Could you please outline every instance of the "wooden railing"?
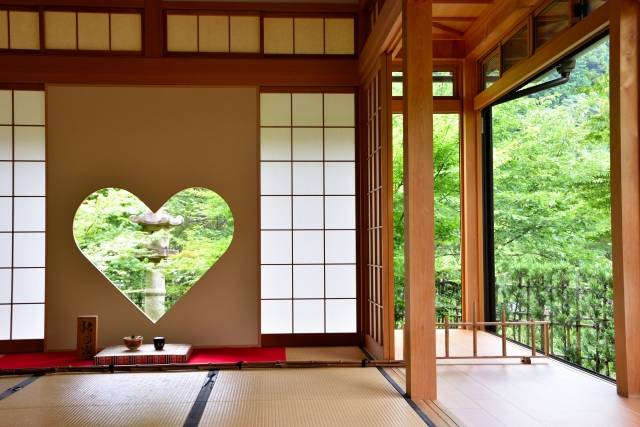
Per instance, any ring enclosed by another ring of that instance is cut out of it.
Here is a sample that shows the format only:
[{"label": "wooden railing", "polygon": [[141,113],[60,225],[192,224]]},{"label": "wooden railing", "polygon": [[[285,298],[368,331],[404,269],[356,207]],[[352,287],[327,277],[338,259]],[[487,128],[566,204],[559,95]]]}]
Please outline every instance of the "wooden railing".
[{"label": "wooden railing", "polygon": [[[436,323],[437,328],[444,329],[445,339],[445,355],[436,357],[439,359],[464,359],[481,358],[485,359],[492,358],[520,358],[522,363],[530,364],[532,358],[548,357],[550,345],[549,334],[549,328],[550,322],[545,320],[541,321],[532,320],[528,321],[506,321],[506,313],[503,309],[500,321],[484,322],[486,321],[477,321],[474,307],[472,322],[450,322],[446,317],[443,323]],[[530,338],[531,355],[509,355],[507,351],[507,328],[513,326],[518,327],[527,326],[531,329]],[[501,354],[491,355],[478,355],[478,329],[488,326],[500,326],[501,330]],[[453,326],[456,329],[463,327],[472,331],[472,345],[473,351],[472,355],[456,355],[454,356],[450,354],[450,330]],[[542,353],[539,353],[536,348],[536,330],[538,326],[542,326]]]}]

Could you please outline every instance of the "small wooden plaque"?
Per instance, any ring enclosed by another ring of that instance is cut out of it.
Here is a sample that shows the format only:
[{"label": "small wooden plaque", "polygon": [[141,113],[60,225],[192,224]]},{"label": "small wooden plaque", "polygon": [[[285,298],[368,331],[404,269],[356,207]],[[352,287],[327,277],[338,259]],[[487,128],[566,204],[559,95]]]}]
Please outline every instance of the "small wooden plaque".
[{"label": "small wooden plaque", "polygon": [[77,319],[77,357],[80,359],[91,359],[97,354],[97,328],[98,316],[79,316]]}]

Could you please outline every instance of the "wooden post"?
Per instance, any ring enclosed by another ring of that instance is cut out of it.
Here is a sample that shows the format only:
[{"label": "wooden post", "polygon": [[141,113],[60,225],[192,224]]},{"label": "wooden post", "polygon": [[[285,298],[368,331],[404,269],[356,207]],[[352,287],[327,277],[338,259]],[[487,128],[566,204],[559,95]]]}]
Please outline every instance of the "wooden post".
[{"label": "wooden post", "polygon": [[536,324],[534,320],[530,318],[531,342],[531,347],[532,357],[536,357]]},{"label": "wooden post", "polygon": [[507,343],[506,339],[507,335],[506,330],[506,311],[503,306],[501,317],[501,327],[502,349],[502,355],[504,358],[507,354]]},{"label": "wooden post", "polygon": [[77,346],[76,351],[78,359],[91,359],[97,354],[97,344],[98,316],[92,315],[94,316],[77,316]]},{"label": "wooden post", "polygon": [[448,316],[445,316],[444,322],[445,336],[445,357],[449,358],[449,337],[450,339],[449,332],[449,321]]},{"label": "wooden post", "polygon": [[549,323],[544,323],[543,326],[543,346],[545,357],[549,357],[549,348],[550,344],[549,333]]},{"label": "wooden post", "polygon": [[476,324],[476,306],[477,305],[473,304],[473,316],[471,328],[473,332],[473,357],[476,357],[478,354],[478,332]]},{"label": "wooden post", "polygon": [[407,364],[407,394],[415,400],[436,400],[435,306],[434,213],[433,140],[432,55],[432,0],[403,0],[403,16],[404,105],[404,141],[405,228],[405,287],[408,353],[405,357]]},{"label": "wooden post", "polygon": [[463,115],[462,120],[463,136],[461,146],[461,171],[462,193],[461,210],[462,288],[463,320],[468,322],[472,317],[472,308],[475,304],[479,311],[477,315],[484,320],[483,263],[482,216],[482,157],[481,124],[480,112],[474,109],[474,98],[478,92],[478,72],[477,57],[466,58],[463,67],[464,82],[463,87]]},{"label": "wooden post", "polygon": [[159,57],[161,56],[164,49],[163,45],[164,41],[163,31],[164,25],[164,18],[159,0],[144,0],[145,10],[144,15],[144,39],[144,51],[146,56]]},{"label": "wooden post", "polygon": [[640,152],[638,143],[639,137],[639,96],[638,73],[640,3],[635,0],[611,0],[610,33],[611,173],[613,283],[616,366],[616,381],[618,393],[623,396],[640,396],[640,389],[640,290]]}]

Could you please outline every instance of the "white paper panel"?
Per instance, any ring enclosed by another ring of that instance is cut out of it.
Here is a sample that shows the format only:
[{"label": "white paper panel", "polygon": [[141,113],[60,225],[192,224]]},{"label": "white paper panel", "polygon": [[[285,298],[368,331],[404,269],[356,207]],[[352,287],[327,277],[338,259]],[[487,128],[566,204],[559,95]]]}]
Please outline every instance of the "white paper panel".
[{"label": "white paper panel", "polygon": [[16,197],[14,200],[14,231],[45,231],[45,198],[41,197]]},{"label": "white paper panel", "polygon": [[261,329],[263,334],[292,333],[292,304],[291,300],[263,300],[261,304]]},{"label": "white paper panel", "polygon": [[304,195],[323,195],[323,173],[322,162],[295,162],[293,165],[293,194]]},{"label": "white paper panel", "polygon": [[344,126],[351,127],[355,126],[355,107],[354,94],[325,94],[324,103],[324,122],[325,126]]},{"label": "white paper panel", "polygon": [[289,195],[291,192],[291,167],[290,163],[261,162],[261,194],[266,195]]},{"label": "white paper panel", "polygon": [[0,233],[0,267],[11,267],[12,261],[12,237],[11,233]]},{"label": "white paper panel", "polygon": [[325,128],[325,160],[355,160],[355,128]]},{"label": "white paper panel", "polygon": [[325,267],[326,281],[325,290],[327,298],[356,298],[356,265],[328,265]]},{"label": "white paper panel", "polygon": [[10,333],[11,311],[11,305],[0,305],[0,340],[6,340],[10,339]]},{"label": "white paper panel", "polygon": [[325,228],[330,229],[355,229],[355,196],[327,196],[325,199]]},{"label": "white paper panel", "polygon": [[294,333],[324,333],[324,301],[320,299],[318,300],[294,300]]},{"label": "white paper panel", "polygon": [[287,231],[263,231],[261,234],[261,259],[263,264],[291,264],[291,251],[292,239],[291,232]]},{"label": "white paper panel", "polygon": [[0,304],[9,303],[11,302],[11,269],[0,269]]},{"label": "white paper panel", "polygon": [[44,162],[16,162],[14,168],[14,175],[15,179],[14,190],[16,196],[45,196],[45,166]]},{"label": "white paper panel", "polygon": [[26,305],[13,305],[13,324],[12,339],[40,339],[44,338],[44,304],[30,304]]},{"label": "white paper panel", "polygon": [[0,196],[11,196],[12,194],[12,162],[0,162]]},{"label": "white paper panel", "polygon": [[291,229],[291,197],[285,196],[261,196],[261,229]]},{"label": "white paper panel", "polygon": [[261,268],[261,299],[282,298],[292,298],[292,267],[289,265],[263,265]]},{"label": "white paper panel", "polygon": [[265,93],[260,95],[261,102],[260,107],[261,126],[291,126],[291,94]]},{"label": "white paper panel", "polygon": [[350,299],[346,300],[326,300],[326,333],[352,333],[357,331],[356,306],[356,299]]},{"label": "white paper panel", "polygon": [[39,268],[37,269],[14,269],[13,272],[14,277],[13,282],[13,303],[44,303],[45,293],[45,268]]},{"label": "white paper panel", "polygon": [[0,197],[0,232],[5,231],[12,231],[12,198],[8,197]]},{"label": "white paper panel", "polygon": [[41,126],[30,126],[26,127],[22,126],[14,126],[15,152],[15,160],[45,160],[45,127]]},{"label": "white paper panel", "polygon": [[0,124],[8,125],[12,125],[12,96],[10,90],[0,90]]},{"label": "white paper panel", "polygon": [[293,126],[323,126],[323,95],[319,93],[317,94],[292,94],[292,104],[293,108],[292,113],[292,122]]},{"label": "white paper panel", "polygon": [[324,265],[295,265],[293,268],[293,286],[294,298],[324,298]]},{"label": "white paper panel", "polygon": [[356,253],[355,231],[325,231],[326,259],[326,263],[356,263]]},{"label": "white paper panel", "polygon": [[291,132],[289,128],[261,128],[261,160],[291,160]]},{"label": "white paper panel", "polygon": [[325,194],[330,195],[355,195],[355,163],[351,162],[325,162]]},{"label": "white paper panel", "polygon": [[293,128],[293,160],[323,160],[323,128]]},{"label": "white paper panel", "polygon": [[14,124],[19,125],[45,125],[45,96],[43,91],[14,91]]},{"label": "white paper panel", "polygon": [[293,199],[293,229],[323,229],[323,196],[295,196]]},{"label": "white paper panel", "polygon": [[14,267],[45,267],[45,233],[16,233],[14,236]]},{"label": "white paper panel", "polygon": [[323,231],[293,231],[293,260],[294,264],[320,263],[324,263],[324,246]]},{"label": "white paper panel", "polygon": [[13,156],[12,141],[12,126],[0,126],[0,160],[12,160]]}]

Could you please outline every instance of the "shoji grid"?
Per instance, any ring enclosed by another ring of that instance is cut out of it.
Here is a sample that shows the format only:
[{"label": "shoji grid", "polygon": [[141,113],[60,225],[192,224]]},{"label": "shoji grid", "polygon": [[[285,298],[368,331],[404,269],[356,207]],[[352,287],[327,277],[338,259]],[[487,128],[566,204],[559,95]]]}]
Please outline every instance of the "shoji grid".
[{"label": "shoji grid", "polygon": [[381,113],[383,100],[380,96],[381,90],[381,71],[377,71],[365,87],[364,96],[366,104],[367,132],[366,138],[367,142],[366,160],[367,166],[366,193],[367,213],[366,211],[367,243],[366,261],[367,265],[367,312],[365,328],[365,334],[369,336],[377,343],[382,346],[384,337],[383,330],[384,303],[383,298],[384,281],[383,238],[383,212],[384,208],[383,185],[383,162],[381,126]]},{"label": "shoji grid", "polygon": [[261,313],[263,334],[320,333],[352,333],[357,331],[356,288],[355,102],[353,93],[261,93]]},{"label": "shoji grid", "polygon": [[0,340],[40,339],[44,337],[45,237],[45,96],[43,91],[0,90]]}]

